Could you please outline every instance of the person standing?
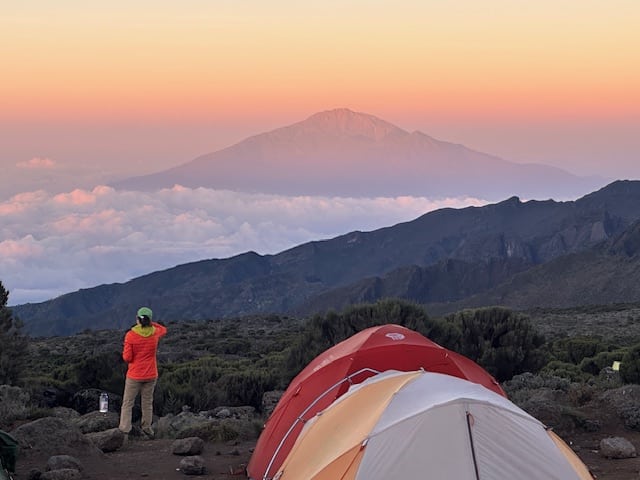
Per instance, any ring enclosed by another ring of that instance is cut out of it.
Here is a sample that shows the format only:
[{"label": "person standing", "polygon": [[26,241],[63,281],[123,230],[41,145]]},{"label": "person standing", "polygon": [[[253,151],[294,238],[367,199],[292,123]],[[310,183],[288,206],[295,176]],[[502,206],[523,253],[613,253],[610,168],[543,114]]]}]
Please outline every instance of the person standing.
[{"label": "person standing", "polygon": [[142,414],[141,425],[143,433],[153,439],[154,433],[152,428],[153,414],[153,395],[158,376],[156,355],[159,341],[167,332],[167,327],[152,321],[153,311],[147,307],[141,307],[137,312],[135,325],[125,334],[122,356],[123,360],[128,364],[122,403],[119,428],[127,436],[132,429],[132,410],[136,397],[140,393]]}]

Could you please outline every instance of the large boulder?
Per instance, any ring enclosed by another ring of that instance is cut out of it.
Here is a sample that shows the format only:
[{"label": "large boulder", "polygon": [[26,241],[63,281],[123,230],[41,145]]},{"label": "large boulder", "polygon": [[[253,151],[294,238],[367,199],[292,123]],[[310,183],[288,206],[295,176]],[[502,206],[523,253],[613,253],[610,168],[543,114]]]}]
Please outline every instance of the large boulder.
[{"label": "large boulder", "polygon": [[112,452],[117,450],[122,447],[125,441],[125,434],[117,428],[113,428],[108,430],[90,433],[86,433],[86,437],[90,439],[102,452]]},{"label": "large boulder", "polygon": [[81,415],[76,411],[67,407],[54,407],[51,412],[51,416],[71,420],[78,419]]},{"label": "large boulder", "polygon": [[170,414],[157,420],[155,427],[157,438],[176,438],[199,437],[207,441],[226,441],[238,439],[252,439],[257,437],[255,411],[254,407],[220,407],[214,410],[200,412],[196,414],[186,410],[177,415]]},{"label": "large boulder", "polygon": [[190,436],[186,432],[201,430],[215,424],[214,420],[207,416],[193,413],[188,411],[184,411],[177,415],[170,414],[158,420],[156,426],[156,436],[159,438],[184,438]]},{"label": "large boulder", "polygon": [[176,455],[180,455],[191,456],[201,454],[204,448],[204,442],[201,438],[197,437],[189,437],[187,438],[179,439],[173,442],[172,447],[172,453]]},{"label": "large boulder", "polygon": [[52,455],[72,455],[77,456],[92,455],[99,456],[103,453],[69,420],[53,417],[44,417],[20,426],[9,432],[17,440],[21,453],[27,454],[34,453]]},{"label": "large boulder", "polygon": [[83,472],[84,468],[81,462],[76,458],[70,455],[54,455],[47,460],[46,471],[65,469],[75,469]]},{"label": "large boulder", "polygon": [[80,480],[83,478],[83,474],[79,470],[71,468],[65,468],[63,469],[51,470],[43,473],[40,475],[39,480]]},{"label": "large boulder", "polygon": [[637,456],[635,447],[628,439],[621,437],[611,437],[600,440],[600,455],[606,458],[617,459],[633,458]]},{"label": "large boulder", "polygon": [[119,423],[119,416],[114,412],[108,412],[104,413],[97,411],[93,411],[72,420],[73,424],[77,426],[82,433],[100,432],[118,427]]},{"label": "large boulder", "polygon": [[189,456],[182,459],[179,464],[179,468],[184,474],[189,475],[202,475],[206,473],[206,469],[203,458],[198,455],[193,456]]}]

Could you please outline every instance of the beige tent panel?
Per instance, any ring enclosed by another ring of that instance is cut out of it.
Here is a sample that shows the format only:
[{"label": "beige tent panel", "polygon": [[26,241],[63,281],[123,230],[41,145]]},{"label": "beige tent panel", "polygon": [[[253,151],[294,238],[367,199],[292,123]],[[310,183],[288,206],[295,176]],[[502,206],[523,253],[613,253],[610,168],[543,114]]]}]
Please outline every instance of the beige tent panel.
[{"label": "beige tent panel", "polygon": [[[395,392],[419,373],[413,372],[409,376],[389,378],[389,382],[373,382],[358,385],[358,389],[364,390],[365,395],[345,395],[332,404],[340,404],[340,408],[329,408],[309,422],[298,438],[282,468],[285,472],[281,479],[311,479],[334,462],[347,463],[351,460],[341,459],[347,452],[360,451],[362,442],[372,429]],[[327,476],[323,478],[343,478]]]}]

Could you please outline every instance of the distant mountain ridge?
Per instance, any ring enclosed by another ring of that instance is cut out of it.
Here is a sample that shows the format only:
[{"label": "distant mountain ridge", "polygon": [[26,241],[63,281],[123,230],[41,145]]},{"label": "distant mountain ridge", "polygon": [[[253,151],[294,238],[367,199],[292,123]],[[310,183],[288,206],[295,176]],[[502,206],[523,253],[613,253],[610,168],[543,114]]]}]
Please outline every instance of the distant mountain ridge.
[{"label": "distant mountain ridge", "polygon": [[[611,268],[607,278],[612,285],[625,280],[616,276],[620,273],[633,276],[624,265],[637,262],[640,212],[640,181],[618,181],[575,201],[520,201],[516,196],[492,205],[455,209],[448,208],[430,212],[414,220],[369,232],[351,232],[332,239],[306,243],[275,255],[261,255],[251,252],[225,259],[204,260],[149,274],[122,284],[105,285],[70,293],[46,302],[13,307],[15,313],[25,321],[27,331],[39,335],[69,334],[89,328],[122,328],[130,325],[132,312],[142,303],[153,305],[160,318],[167,320],[193,320],[269,313],[304,314],[388,296],[407,298],[427,304],[486,304],[508,300],[510,295],[524,295],[525,285],[571,284],[570,291],[557,287],[554,295],[532,294],[531,298],[512,302],[514,306],[531,305],[542,306],[547,300],[555,305],[573,306],[572,302],[622,300],[622,295],[574,295],[575,289],[588,291],[588,284],[579,285]],[[624,290],[626,301],[640,301],[639,281]],[[569,281],[562,276],[568,271],[582,273]],[[574,265],[572,269],[556,267],[563,263]],[[532,280],[522,283],[531,271]]]},{"label": "distant mountain ridge", "polygon": [[578,177],[558,168],[539,164],[518,164],[459,145],[438,140],[418,131],[410,133],[377,117],[343,108],[315,114],[303,121],[251,137],[227,148],[201,156],[189,162],[161,172],[125,179],[112,185],[118,189],[149,190],[172,187],[176,184],[194,188],[199,187],[289,195],[357,196],[390,196],[407,195],[431,197],[472,196],[489,200],[497,200],[516,195],[529,199],[575,198],[602,186],[606,181],[593,177]]}]

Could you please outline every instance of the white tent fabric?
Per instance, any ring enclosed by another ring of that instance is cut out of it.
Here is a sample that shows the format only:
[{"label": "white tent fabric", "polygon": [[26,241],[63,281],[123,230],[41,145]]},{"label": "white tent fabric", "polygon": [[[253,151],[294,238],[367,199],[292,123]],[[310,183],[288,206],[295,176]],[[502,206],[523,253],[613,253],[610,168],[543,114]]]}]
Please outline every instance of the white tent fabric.
[{"label": "white tent fabric", "polygon": [[[318,463],[318,456],[328,455],[326,471],[332,471],[337,461],[350,465],[342,478],[361,480],[405,479],[508,480],[516,479],[537,480],[581,480],[591,478],[583,464],[577,471],[551,437],[543,424],[508,400],[482,386],[452,376],[426,372],[399,372],[389,371],[373,377],[354,387],[318,416],[308,423],[285,462],[281,473],[283,480],[291,478],[291,473],[297,471],[296,463],[304,464],[305,458],[295,458],[296,452],[313,451],[313,464]],[[357,427],[343,424],[327,430],[343,435],[335,444],[362,446],[336,452],[333,458],[327,451],[332,448],[321,441],[322,448],[309,448],[303,445],[307,436],[313,441],[313,430],[316,423],[330,422],[332,418],[350,418],[349,415],[334,415],[333,409],[350,409],[350,403],[357,406],[352,416],[362,418],[364,405],[371,405],[371,415],[377,415],[369,432],[354,434],[353,440],[346,440]],[[380,388],[369,388],[381,382],[388,382],[396,391],[385,392]],[[320,467],[310,478],[328,478]],[[352,461],[347,462],[344,455],[354,455]],[[368,395],[371,403],[363,403],[363,397]],[[406,381],[398,382],[400,376],[406,377]]]},{"label": "white tent fabric", "polygon": [[[425,372],[406,385],[395,394],[370,435],[357,479],[386,478],[422,478],[420,474],[428,471],[431,478],[475,478],[474,455],[480,479],[512,478],[535,479],[564,479],[579,478],[546,432],[543,424],[508,400],[479,385],[450,376]],[[472,425],[470,442],[467,414]],[[451,462],[442,462],[443,458],[456,459]]]}]

